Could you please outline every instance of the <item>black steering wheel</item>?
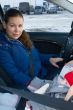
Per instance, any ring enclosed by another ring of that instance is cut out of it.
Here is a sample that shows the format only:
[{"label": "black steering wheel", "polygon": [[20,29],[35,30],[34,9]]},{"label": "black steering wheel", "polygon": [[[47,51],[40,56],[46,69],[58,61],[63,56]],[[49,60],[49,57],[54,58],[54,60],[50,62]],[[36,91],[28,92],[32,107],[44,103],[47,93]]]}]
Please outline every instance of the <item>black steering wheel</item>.
[{"label": "black steering wheel", "polygon": [[[62,59],[63,57],[65,62],[66,62],[70,60],[71,58],[72,57],[73,57],[72,53],[73,54],[73,27],[70,31],[70,32],[68,36],[67,42],[65,46],[62,50],[61,52],[62,56]],[[72,21],[71,28],[72,26],[73,25],[73,23]]]}]

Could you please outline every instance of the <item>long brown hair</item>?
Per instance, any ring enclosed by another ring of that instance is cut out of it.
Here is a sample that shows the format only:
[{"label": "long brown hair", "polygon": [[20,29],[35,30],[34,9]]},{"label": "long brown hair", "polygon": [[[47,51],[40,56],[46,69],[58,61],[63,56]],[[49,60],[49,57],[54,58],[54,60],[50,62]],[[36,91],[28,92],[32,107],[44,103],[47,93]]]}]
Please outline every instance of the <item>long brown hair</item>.
[{"label": "long brown hair", "polygon": [[30,39],[28,34],[27,34],[24,30],[21,36],[20,36],[18,40],[24,44],[22,45],[24,45],[29,49],[31,49],[33,45],[31,40]]}]

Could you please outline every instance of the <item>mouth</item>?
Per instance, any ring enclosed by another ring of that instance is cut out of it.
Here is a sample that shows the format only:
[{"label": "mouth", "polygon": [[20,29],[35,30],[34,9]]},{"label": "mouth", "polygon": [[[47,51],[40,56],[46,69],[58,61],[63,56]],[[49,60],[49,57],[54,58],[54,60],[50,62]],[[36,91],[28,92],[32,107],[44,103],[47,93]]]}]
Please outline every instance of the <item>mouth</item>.
[{"label": "mouth", "polygon": [[19,34],[12,34],[15,36],[19,36]]},{"label": "mouth", "polygon": [[18,34],[13,34],[13,38],[18,39],[20,35]]}]

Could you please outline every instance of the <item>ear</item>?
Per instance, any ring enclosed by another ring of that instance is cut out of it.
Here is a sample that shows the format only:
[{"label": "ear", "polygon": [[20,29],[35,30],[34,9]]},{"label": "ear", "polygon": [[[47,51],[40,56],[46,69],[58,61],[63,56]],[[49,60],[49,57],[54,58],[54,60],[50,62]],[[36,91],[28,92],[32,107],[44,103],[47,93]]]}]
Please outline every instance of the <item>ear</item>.
[{"label": "ear", "polygon": [[3,20],[3,24],[2,22],[3,25],[3,28],[6,29],[6,24]]}]

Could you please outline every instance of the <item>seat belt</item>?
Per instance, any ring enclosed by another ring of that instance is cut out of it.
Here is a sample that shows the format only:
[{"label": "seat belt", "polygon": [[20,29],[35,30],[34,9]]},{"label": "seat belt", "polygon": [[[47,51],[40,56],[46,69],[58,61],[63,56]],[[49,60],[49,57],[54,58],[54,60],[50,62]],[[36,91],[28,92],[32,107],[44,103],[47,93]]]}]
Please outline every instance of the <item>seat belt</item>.
[{"label": "seat belt", "polygon": [[4,86],[0,86],[1,88],[10,92],[17,94],[21,97],[25,98],[29,100],[34,101],[43,105],[54,108],[60,110],[70,110],[68,109],[73,110],[73,103],[72,103],[69,101],[64,101],[63,99],[51,97],[47,95],[49,94],[42,95],[33,93],[27,90],[21,89],[22,90],[17,89]]}]

